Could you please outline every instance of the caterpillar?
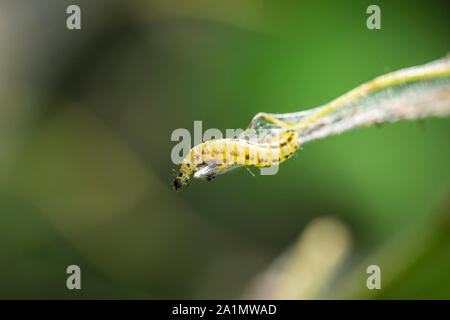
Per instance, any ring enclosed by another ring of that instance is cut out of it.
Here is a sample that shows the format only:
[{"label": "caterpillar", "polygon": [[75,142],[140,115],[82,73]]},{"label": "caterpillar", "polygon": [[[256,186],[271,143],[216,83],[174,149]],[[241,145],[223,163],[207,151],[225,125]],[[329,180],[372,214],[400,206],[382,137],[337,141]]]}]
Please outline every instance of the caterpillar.
[{"label": "caterpillar", "polygon": [[[241,139],[220,139],[208,141],[193,147],[181,163],[180,169],[173,182],[174,191],[181,191],[182,187],[188,184],[193,174],[205,166],[213,164],[217,166],[219,170],[231,166],[240,165],[262,167],[280,164],[291,157],[297,149],[299,136],[295,130],[285,130],[277,136],[266,143],[258,143]],[[215,176],[214,172],[206,178],[211,181]]]}]

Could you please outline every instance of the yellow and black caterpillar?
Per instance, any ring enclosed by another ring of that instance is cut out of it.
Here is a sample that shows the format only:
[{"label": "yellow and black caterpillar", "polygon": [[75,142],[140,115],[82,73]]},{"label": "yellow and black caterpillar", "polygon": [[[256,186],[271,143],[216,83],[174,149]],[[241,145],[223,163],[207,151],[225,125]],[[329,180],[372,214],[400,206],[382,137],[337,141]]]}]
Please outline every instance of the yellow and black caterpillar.
[{"label": "yellow and black caterpillar", "polygon": [[[281,163],[293,155],[297,148],[298,142],[298,134],[293,130],[286,130],[273,139],[266,143],[258,143],[249,141],[242,139],[219,139],[205,142],[192,148],[189,153],[182,162],[179,172],[173,182],[174,191],[180,191],[182,187],[188,183],[194,173],[200,169],[208,165],[215,164],[219,169],[237,165],[253,166],[262,167],[276,165]],[[208,180],[214,179],[214,173],[208,176]]]}]

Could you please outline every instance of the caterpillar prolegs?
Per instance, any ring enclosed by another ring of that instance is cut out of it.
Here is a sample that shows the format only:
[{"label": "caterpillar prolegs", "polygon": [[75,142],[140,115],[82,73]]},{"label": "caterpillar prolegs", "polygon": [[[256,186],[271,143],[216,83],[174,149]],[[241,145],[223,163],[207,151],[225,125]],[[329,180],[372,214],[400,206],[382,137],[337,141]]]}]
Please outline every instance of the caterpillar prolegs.
[{"label": "caterpillar prolegs", "polygon": [[[297,149],[298,141],[298,134],[293,130],[285,130],[277,136],[266,143],[260,143],[249,141],[242,139],[219,139],[205,142],[192,148],[189,153],[182,162],[179,172],[173,182],[174,191],[180,191],[182,187],[189,182],[193,174],[206,166],[216,165],[219,171],[230,166],[251,166],[262,167],[280,164],[292,156]],[[214,173],[208,176],[208,180],[214,179]]]}]

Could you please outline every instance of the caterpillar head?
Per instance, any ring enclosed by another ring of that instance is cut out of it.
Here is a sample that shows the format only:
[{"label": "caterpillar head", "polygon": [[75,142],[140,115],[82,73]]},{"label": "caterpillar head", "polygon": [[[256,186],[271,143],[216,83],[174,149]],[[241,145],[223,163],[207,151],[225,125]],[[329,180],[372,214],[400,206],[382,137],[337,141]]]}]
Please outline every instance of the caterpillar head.
[{"label": "caterpillar head", "polygon": [[173,181],[173,187],[176,192],[180,192],[182,188],[190,183],[192,177],[198,179],[204,179],[208,181],[212,181],[215,178],[216,174],[217,165],[211,165],[209,166],[204,163],[199,164],[201,165],[196,165],[195,168],[189,167],[193,170],[191,174],[186,173],[186,171],[179,171]]},{"label": "caterpillar head", "polygon": [[176,192],[177,192],[181,191],[182,187],[183,187],[189,183],[191,177],[185,173],[181,172],[179,172],[173,181],[173,187]]}]

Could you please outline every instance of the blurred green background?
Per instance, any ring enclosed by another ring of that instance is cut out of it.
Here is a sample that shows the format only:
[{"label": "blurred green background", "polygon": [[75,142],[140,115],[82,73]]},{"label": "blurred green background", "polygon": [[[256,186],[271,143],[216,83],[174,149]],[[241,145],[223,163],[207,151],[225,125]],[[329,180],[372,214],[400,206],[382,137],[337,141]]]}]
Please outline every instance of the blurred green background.
[{"label": "blurred green background", "polygon": [[[182,193],[174,193],[171,187],[172,169],[177,169],[169,157],[175,142],[169,141],[173,129],[186,128],[193,133],[193,120],[203,120],[203,128],[245,128],[257,112],[281,113],[311,108],[325,103],[377,75],[441,58],[449,51],[450,12],[447,1],[291,1],[78,1],[47,0],[43,1],[1,1],[0,7],[0,298],[87,299],[238,298],[244,296],[257,278],[296,241],[310,222],[321,217],[332,217],[344,225],[352,240],[348,252],[316,298],[450,298],[450,178],[449,119],[427,119],[424,123],[406,122],[356,130],[306,145],[305,149],[281,166],[278,175],[253,177],[242,169],[209,182],[196,181]],[[382,291],[366,289],[366,267],[372,263],[382,267]],[[66,268],[73,263],[82,269],[82,291],[66,289]],[[67,5],[79,4],[82,15],[82,30],[66,30]],[[381,6],[381,30],[366,29],[366,8],[372,3]]]}]

